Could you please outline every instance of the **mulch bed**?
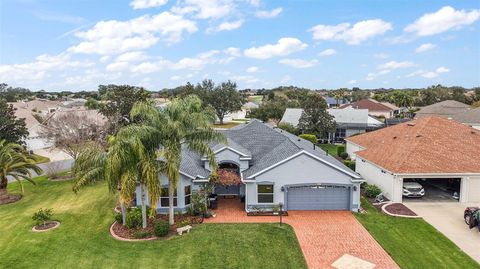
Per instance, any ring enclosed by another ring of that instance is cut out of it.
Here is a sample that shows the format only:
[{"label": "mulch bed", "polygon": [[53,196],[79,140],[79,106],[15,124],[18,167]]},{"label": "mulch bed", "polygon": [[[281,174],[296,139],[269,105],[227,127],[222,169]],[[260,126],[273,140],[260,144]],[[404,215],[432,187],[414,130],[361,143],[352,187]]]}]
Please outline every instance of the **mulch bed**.
[{"label": "mulch bed", "polygon": [[71,180],[73,179],[73,175],[69,174],[68,175],[56,176],[49,177],[49,180],[52,181],[66,181]]},{"label": "mulch bed", "polygon": [[16,202],[22,199],[23,195],[19,194],[5,194],[0,196],[0,205],[2,205]]},{"label": "mulch bed", "polygon": [[[150,234],[150,236],[141,239],[150,239],[155,238],[153,224],[155,220],[163,220],[168,222],[168,215],[158,215],[154,218],[147,218],[147,228],[134,228],[130,229],[126,227],[117,222],[112,226],[113,232],[119,237],[126,239],[139,239],[134,237],[137,232],[146,232]],[[191,225],[195,224],[199,224],[203,222],[203,220],[201,217],[185,215],[175,215],[175,223],[183,221],[187,219]],[[176,234],[176,225],[171,225],[169,233],[165,238],[171,237]]]},{"label": "mulch bed", "polygon": [[415,213],[403,204],[399,203],[394,203],[387,205],[384,209],[390,213],[398,215],[411,216],[418,216]]},{"label": "mulch bed", "polygon": [[46,222],[44,226],[44,224],[38,225],[35,226],[35,229],[38,230],[47,230],[57,225],[57,223],[52,221],[53,222]]}]

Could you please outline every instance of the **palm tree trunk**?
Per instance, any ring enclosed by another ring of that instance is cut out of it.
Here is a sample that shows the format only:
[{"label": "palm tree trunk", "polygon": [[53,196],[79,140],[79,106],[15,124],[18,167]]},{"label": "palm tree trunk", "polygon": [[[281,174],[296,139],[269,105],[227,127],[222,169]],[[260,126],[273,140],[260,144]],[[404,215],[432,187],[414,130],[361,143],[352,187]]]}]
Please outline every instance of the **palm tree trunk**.
[{"label": "palm tree trunk", "polygon": [[126,221],[126,213],[127,215],[125,204],[123,200],[124,199],[120,199],[120,205],[122,217],[122,225],[126,226],[125,225]]},{"label": "palm tree trunk", "polygon": [[6,176],[2,176],[0,179],[0,197],[3,196],[7,194],[7,190],[8,180]]},{"label": "palm tree trunk", "polygon": [[172,225],[175,223],[174,216],[174,194],[175,188],[174,184],[169,184],[169,224]]},{"label": "palm tree trunk", "polygon": [[142,214],[142,228],[146,228],[147,226],[147,216],[146,207],[145,190],[145,184],[143,183],[141,183],[141,190]]}]

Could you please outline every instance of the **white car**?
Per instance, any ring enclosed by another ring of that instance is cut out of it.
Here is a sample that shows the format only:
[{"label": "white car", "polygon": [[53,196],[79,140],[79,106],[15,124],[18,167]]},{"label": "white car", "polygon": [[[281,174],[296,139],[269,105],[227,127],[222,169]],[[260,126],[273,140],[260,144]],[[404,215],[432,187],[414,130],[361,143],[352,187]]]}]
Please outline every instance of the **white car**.
[{"label": "white car", "polygon": [[425,195],[425,191],[422,185],[417,182],[404,182],[403,185],[403,191],[402,195],[405,197],[422,197]]}]

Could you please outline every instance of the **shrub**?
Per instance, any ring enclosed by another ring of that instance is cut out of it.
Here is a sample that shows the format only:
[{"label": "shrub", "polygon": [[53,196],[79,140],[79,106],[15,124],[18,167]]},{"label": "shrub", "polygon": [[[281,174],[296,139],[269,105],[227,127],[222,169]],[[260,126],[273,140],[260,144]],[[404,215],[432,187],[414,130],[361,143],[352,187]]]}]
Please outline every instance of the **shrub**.
[{"label": "shrub", "polygon": [[381,192],[380,188],[377,186],[373,184],[371,185],[367,185],[365,188],[365,195],[370,198],[374,198],[380,194]]},{"label": "shrub", "polygon": [[311,142],[314,144],[318,143],[317,142],[317,137],[313,134],[301,134],[299,137]]},{"label": "shrub", "polygon": [[145,238],[150,237],[150,233],[146,231],[138,231],[134,233],[134,238],[138,239],[142,239]]},{"label": "shrub", "polygon": [[348,158],[348,153],[346,152],[342,152],[339,154],[339,158],[340,157],[345,160]]},{"label": "shrub", "polygon": [[345,152],[345,146],[341,145],[339,146],[337,146],[337,155],[340,156],[341,156],[342,153]]},{"label": "shrub", "polygon": [[33,214],[32,219],[35,221],[36,225],[41,225],[41,224],[45,225],[46,222],[51,220],[53,214],[53,210],[51,209],[44,209],[40,208],[38,211]]},{"label": "shrub", "polygon": [[190,225],[190,221],[188,219],[184,219],[184,220],[177,222],[177,228],[184,227],[188,225]]},{"label": "shrub", "polygon": [[346,160],[345,159],[344,164],[352,170],[355,171],[355,162],[351,160]]},{"label": "shrub", "polygon": [[161,220],[156,220],[154,223],[154,234],[158,237],[163,237],[167,235],[169,235],[168,234],[170,227],[169,223],[165,221]]},{"label": "shrub", "polygon": [[140,208],[133,207],[135,208],[130,208],[127,213],[126,219],[126,223],[125,224],[127,228],[134,228],[141,227],[142,223],[142,212]]},{"label": "shrub", "polygon": [[117,223],[122,224],[123,224],[123,218],[121,213],[115,213],[114,218]]}]

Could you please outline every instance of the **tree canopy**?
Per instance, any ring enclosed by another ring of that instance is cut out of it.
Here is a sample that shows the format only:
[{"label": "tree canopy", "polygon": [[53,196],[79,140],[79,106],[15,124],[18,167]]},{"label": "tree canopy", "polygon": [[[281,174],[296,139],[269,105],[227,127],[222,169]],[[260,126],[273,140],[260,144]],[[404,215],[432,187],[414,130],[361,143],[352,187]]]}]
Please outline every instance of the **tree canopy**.
[{"label": "tree canopy", "polygon": [[29,135],[28,130],[26,126],[25,119],[23,118],[18,119],[15,115],[15,109],[13,105],[9,104],[4,100],[0,98],[0,140],[5,140],[12,143],[23,143],[24,139]]},{"label": "tree canopy", "polygon": [[300,118],[298,128],[304,133],[314,134],[318,137],[324,137],[326,133],[334,131],[336,125],[332,115],[327,112],[327,104],[325,100],[320,95],[312,93],[308,97],[303,104],[303,112]]}]

